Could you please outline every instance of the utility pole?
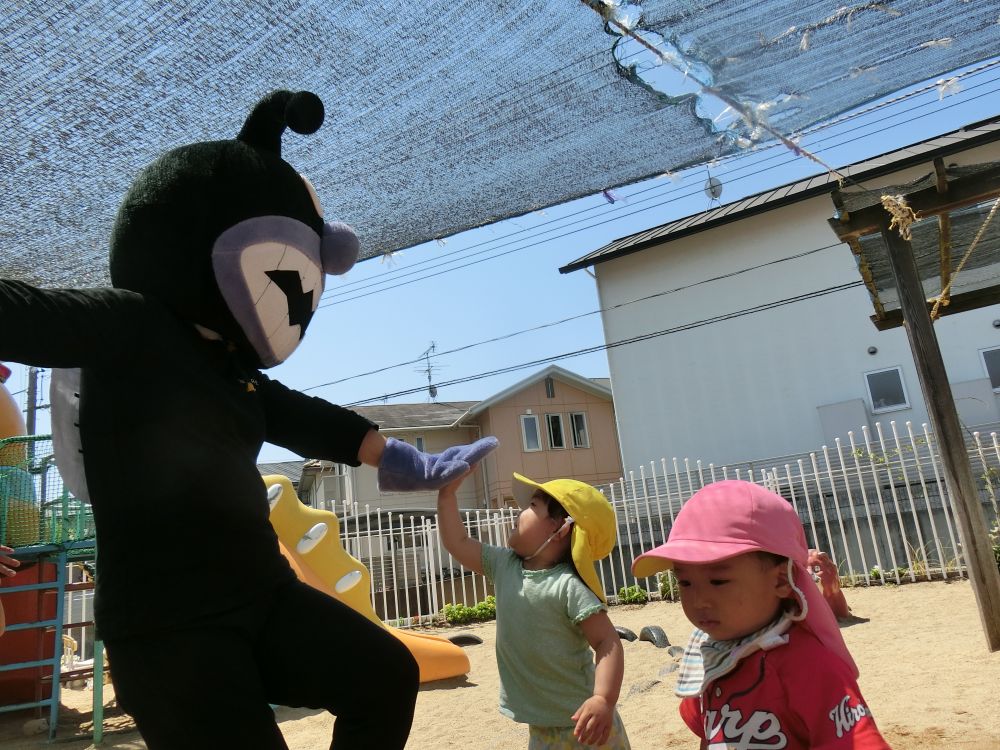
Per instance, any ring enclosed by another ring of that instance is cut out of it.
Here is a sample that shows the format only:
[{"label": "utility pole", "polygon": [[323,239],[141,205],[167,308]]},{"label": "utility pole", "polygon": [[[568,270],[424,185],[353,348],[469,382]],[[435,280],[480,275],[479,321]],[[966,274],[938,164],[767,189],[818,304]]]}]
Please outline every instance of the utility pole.
[{"label": "utility pole", "polygon": [[38,379],[39,369],[30,365],[28,369],[27,385],[26,408],[26,431],[28,435],[32,435],[36,434],[36,422]]}]

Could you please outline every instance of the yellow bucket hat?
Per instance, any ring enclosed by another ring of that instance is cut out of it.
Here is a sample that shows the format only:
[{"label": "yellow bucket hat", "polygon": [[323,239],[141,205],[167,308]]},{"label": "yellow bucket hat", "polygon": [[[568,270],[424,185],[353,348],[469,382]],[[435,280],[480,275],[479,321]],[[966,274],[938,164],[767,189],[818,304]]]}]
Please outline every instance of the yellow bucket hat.
[{"label": "yellow bucket hat", "polygon": [[598,597],[603,604],[607,602],[594,563],[609,555],[617,541],[617,523],[614,511],[608,500],[595,488],[585,483],[570,479],[557,479],[540,484],[514,472],[513,496],[521,509],[527,508],[535,492],[540,491],[556,500],[573,519],[571,542],[571,554],[576,570],[584,582]]}]

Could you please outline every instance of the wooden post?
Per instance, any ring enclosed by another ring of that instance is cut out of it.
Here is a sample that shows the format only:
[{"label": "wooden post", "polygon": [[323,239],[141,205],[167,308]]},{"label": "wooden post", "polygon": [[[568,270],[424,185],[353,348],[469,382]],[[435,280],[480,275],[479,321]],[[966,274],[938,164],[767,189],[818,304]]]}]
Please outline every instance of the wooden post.
[{"label": "wooden post", "polygon": [[881,233],[888,250],[888,256],[897,287],[904,324],[930,420],[940,449],[944,478],[957,520],[962,551],[976,598],[989,650],[993,652],[1000,650],[1000,574],[991,548],[986,524],[953,397],[910,243],[888,227],[890,218],[886,212],[881,224]]}]

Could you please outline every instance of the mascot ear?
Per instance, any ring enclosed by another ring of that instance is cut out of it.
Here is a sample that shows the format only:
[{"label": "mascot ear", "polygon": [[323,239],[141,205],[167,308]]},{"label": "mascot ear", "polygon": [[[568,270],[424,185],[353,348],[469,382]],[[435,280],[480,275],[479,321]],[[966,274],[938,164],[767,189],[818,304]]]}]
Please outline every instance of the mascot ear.
[{"label": "mascot ear", "polygon": [[357,260],[360,249],[358,237],[350,226],[341,222],[329,222],[325,224],[321,244],[321,259],[324,272],[334,275],[342,275],[351,269]]},{"label": "mascot ear", "polygon": [[324,110],[322,102],[315,93],[304,91],[293,93],[282,89],[268,94],[256,105],[246,121],[237,138],[241,142],[258,149],[270,152],[280,157],[281,153],[281,136],[286,127],[290,127],[294,132],[307,135],[315,132],[322,125],[324,118]]}]

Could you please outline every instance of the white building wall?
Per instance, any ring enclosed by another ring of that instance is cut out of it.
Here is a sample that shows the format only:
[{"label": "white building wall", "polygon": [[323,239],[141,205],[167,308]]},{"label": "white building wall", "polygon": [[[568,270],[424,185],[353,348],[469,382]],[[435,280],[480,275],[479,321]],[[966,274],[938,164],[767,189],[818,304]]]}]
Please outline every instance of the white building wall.
[{"label": "white building wall", "polygon": [[[829,443],[839,415],[858,415],[857,399],[863,399],[870,423],[874,423],[864,373],[900,365],[911,408],[876,415],[887,428],[890,419],[918,425],[928,419],[904,330],[878,331],[870,321],[872,306],[866,289],[860,287],[610,349],[609,364],[625,467],[634,468],[660,458],[687,457],[720,464],[788,455]],[[824,195],[596,265],[601,308],[606,308],[830,245],[826,250],[613,309],[602,316],[607,343],[694,323],[861,279],[849,246],[839,243],[826,221],[834,214],[830,196]],[[1000,317],[1000,305],[941,318],[935,327],[962,416],[971,424],[997,420],[998,405],[987,380],[979,350],[1000,345],[1000,330],[991,324]],[[949,164],[1000,160],[1000,145],[995,144],[946,159]],[[898,183],[927,174],[931,165],[894,174],[880,184]]]}]

